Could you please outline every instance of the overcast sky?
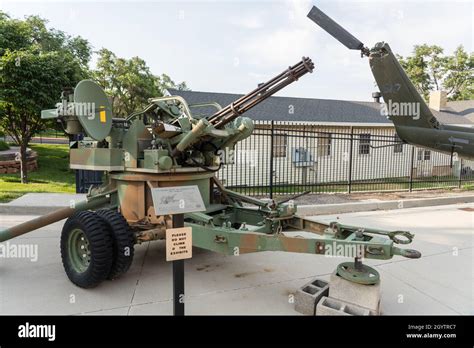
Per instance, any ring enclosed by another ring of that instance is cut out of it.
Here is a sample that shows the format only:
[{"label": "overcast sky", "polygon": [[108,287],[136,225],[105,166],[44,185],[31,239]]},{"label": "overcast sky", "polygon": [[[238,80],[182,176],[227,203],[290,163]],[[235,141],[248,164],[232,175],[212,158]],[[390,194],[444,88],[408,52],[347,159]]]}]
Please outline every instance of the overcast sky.
[{"label": "overcast sky", "polygon": [[139,56],[145,60],[155,74],[167,73],[176,82],[185,81],[192,90],[214,92],[245,93],[297,62],[304,56],[312,58],[316,65],[316,69],[282,91],[278,95],[329,99],[370,100],[376,86],[366,59],[361,59],[359,52],[348,50],[309,20],[306,16],[312,5],[316,5],[350,31],[370,48],[378,41],[387,41],[395,52],[402,55],[410,54],[414,44],[438,44],[449,54],[461,43],[470,53],[473,49],[474,25],[474,1],[468,1],[242,1],[148,1],[144,2],[88,1],[22,1],[0,0],[0,8],[16,18],[36,14],[49,20],[49,26],[88,39],[95,50],[105,47],[121,57]]}]

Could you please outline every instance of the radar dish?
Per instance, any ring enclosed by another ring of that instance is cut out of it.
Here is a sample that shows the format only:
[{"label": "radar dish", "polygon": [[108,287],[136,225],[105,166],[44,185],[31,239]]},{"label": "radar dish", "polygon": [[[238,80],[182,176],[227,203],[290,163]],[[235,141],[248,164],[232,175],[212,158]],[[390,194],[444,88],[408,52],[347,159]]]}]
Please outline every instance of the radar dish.
[{"label": "radar dish", "polygon": [[112,125],[112,111],[110,103],[103,89],[95,82],[91,80],[82,80],[77,85],[74,91],[74,101],[75,113],[80,123],[86,132],[88,136],[98,141],[104,140],[106,136],[110,133]]}]

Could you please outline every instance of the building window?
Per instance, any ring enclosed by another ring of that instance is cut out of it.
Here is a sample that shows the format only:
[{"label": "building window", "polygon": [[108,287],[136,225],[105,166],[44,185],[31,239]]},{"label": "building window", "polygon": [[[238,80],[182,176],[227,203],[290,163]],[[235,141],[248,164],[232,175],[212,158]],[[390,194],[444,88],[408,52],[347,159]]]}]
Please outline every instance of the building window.
[{"label": "building window", "polygon": [[360,134],[359,141],[359,154],[363,155],[365,154],[369,154],[370,152],[370,148],[371,134],[367,133],[362,133],[364,134]]},{"label": "building window", "polygon": [[395,142],[394,149],[394,153],[402,153],[403,151],[403,143],[398,134],[395,134],[394,137],[394,144]]},{"label": "building window", "polygon": [[318,133],[318,138],[317,153],[319,157],[324,156],[329,156],[331,155],[332,135],[331,133]]},{"label": "building window", "polygon": [[273,157],[286,157],[287,149],[287,135],[285,134],[282,134],[278,135],[274,135],[273,138]]},{"label": "building window", "polygon": [[431,160],[431,152],[432,151],[428,150],[419,149],[417,153],[417,160],[421,161],[422,160],[428,161]]},{"label": "building window", "polygon": [[313,163],[311,154],[309,150],[305,148],[301,147],[299,147],[293,149],[293,155],[292,159],[295,164],[306,164]]}]

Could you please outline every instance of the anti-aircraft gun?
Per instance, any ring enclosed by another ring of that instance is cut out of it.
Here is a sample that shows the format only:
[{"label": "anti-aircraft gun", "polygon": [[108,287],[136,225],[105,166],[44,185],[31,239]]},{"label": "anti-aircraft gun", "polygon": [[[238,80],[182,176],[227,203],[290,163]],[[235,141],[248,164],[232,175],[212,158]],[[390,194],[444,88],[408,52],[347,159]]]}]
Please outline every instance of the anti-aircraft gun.
[{"label": "anti-aircraft gun", "polygon": [[[410,243],[414,235],[404,231],[391,232],[347,226],[335,222],[328,225],[296,216],[297,207],[291,199],[279,202],[248,197],[225,188],[215,176],[216,171],[228,162],[230,156],[221,156],[238,142],[250,136],[254,128],[254,122],[242,114],[315,68],[309,57],[301,61],[224,108],[212,103],[218,109],[214,114],[199,118],[194,116],[188,103],[178,95],[152,98],[144,109],[125,118],[114,118],[106,93],[92,80],[81,81],[74,90],[65,90],[56,109],[42,111],[42,118],[57,118],[68,135],[86,134],[85,138],[70,142],[70,165],[72,169],[104,171],[103,184],[89,190],[86,200],[16,226],[0,231],[0,243],[7,240],[66,218],[61,237],[61,256],[66,273],[72,282],[81,287],[92,287],[107,279],[116,278],[127,271],[132,261],[134,244],[166,238],[166,231],[174,225],[172,215],[160,213],[153,195],[154,189],[167,187],[197,186],[204,205],[201,211],[184,214],[185,225],[192,228],[192,240],[194,246],[227,254],[240,254],[261,251],[284,251],[325,255],[329,254],[350,256],[350,248],[359,250],[355,263],[340,264],[339,274],[349,280],[367,284],[375,283],[378,279],[377,271],[360,263],[361,258],[389,259],[395,255],[418,259],[420,252],[399,248],[394,245]],[[162,197],[160,203],[167,204],[176,197]],[[311,237],[300,236],[296,231],[311,231]]]}]

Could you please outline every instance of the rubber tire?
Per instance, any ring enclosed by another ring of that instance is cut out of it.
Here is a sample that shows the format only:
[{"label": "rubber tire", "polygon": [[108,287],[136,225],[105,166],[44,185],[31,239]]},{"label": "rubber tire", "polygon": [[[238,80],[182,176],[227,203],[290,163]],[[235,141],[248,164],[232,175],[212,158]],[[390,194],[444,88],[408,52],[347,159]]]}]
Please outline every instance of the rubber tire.
[{"label": "rubber tire", "polygon": [[[108,225],[113,237],[113,261],[110,273],[106,278],[110,280],[115,279],[127,272],[131,265],[133,260],[135,239],[134,235],[124,217],[118,211],[106,209],[96,210],[96,214],[103,219],[106,224]],[[129,251],[127,256],[126,250]]]},{"label": "rubber tire", "polygon": [[[71,282],[82,288],[91,288],[96,286],[106,279],[110,272],[112,266],[113,256],[113,241],[111,233],[108,226],[104,223],[103,219],[91,211],[82,211],[74,214],[66,220],[62,230],[60,245],[62,262],[66,273]],[[67,243],[69,235],[76,228],[82,229],[88,240],[91,253],[91,261],[86,271],[79,273],[74,270],[70,262]]]}]

